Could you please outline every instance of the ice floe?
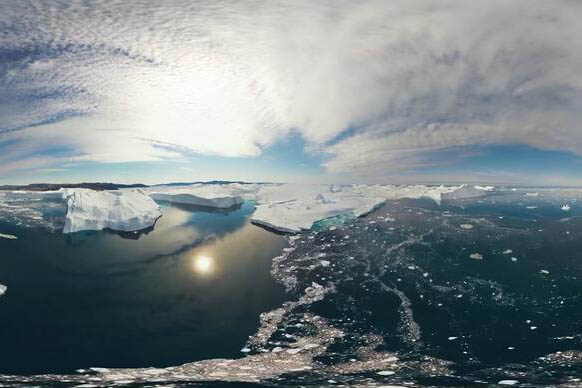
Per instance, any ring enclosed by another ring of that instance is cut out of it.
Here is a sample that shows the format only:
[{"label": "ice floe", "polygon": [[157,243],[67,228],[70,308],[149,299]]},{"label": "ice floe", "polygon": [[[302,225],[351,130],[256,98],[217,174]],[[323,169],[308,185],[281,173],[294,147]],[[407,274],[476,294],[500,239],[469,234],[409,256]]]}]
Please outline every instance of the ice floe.
[{"label": "ice floe", "polygon": [[7,287],[1,284],[0,285],[0,296],[1,296],[6,292],[7,288]]},{"label": "ice floe", "polygon": [[12,239],[13,240],[18,239],[18,237],[13,235],[8,234],[4,234],[0,233],[0,238],[8,239]]},{"label": "ice floe", "polygon": [[501,380],[496,384],[503,385],[515,385],[519,383],[519,381],[517,380],[511,380],[507,379],[509,380]]},{"label": "ice floe", "polygon": [[562,206],[561,209],[561,210],[566,211],[570,211],[571,208],[570,207],[568,204],[566,204]]}]

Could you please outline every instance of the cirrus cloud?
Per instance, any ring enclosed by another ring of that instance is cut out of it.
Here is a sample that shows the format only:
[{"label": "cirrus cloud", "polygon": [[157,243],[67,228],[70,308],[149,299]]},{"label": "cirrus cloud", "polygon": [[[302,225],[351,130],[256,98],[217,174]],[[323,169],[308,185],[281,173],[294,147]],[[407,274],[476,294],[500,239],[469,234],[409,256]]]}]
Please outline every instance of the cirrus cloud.
[{"label": "cirrus cloud", "polygon": [[18,152],[2,152],[0,162],[7,166],[28,166],[27,158],[50,165],[50,147],[61,147],[54,164],[87,159],[100,162],[172,159],[186,152],[250,158],[292,131],[306,138],[312,151],[329,155],[325,165],[330,172],[373,175],[426,165],[432,151],[486,144],[525,144],[537,148],[582,153],[582,129],[578,119],[582,106],[582,32],[578,20],[582,7],[578,1],[502,0],[475,1],[445,0],[434,2],[415,0],[375,1],[196,1],[176,0],[164,2],[107,0],[86,2],[26,0],[0,4],[0,141],[19,145]]}]

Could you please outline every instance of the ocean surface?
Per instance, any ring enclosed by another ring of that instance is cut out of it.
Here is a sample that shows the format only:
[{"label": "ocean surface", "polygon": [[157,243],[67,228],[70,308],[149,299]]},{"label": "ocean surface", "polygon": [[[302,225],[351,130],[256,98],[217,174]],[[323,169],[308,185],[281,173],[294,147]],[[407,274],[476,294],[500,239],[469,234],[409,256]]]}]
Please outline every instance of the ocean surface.
[{"label": "ocean surface", "polygon": [[[91,384],[95,386],[209,386],[245,385],[280,386],[516,386],[520,387],[579,386],[582,375],[582,191],[499,190],[481,198],[438,203],[426,199],[388,201],[385,206],[363,218],[340,217],[319,222],[314,231],[283,238],[247,223],[252,203],[228,214],[167,207],[153,231],[138,237],[99,232],[67,236],[46,232],[20,230],[18,240],[0,240],[0,282],[9,288],[0,299],[0,382],[9,385]],[[212,265],[207,259],[193,262],[194,257],[213,257]],[[106,365],[113,369],[87,369]],[[40,372],[51,374],[13,376]]]},{"label": "ocean surface", "polygon": [[[220,212],[197,208],[163,205],[163,215],[152,230],[145,233],[83,232],[67,235],[45,228],[20,228],[0,222],[0,229],[19,237],[15,240],[0,238],[0,280],[8,289],[0,301],[0,374],[72,373],[77,369],[91,366],[118,367],[171,366],[186,362],[210,358],[239,356],[248,336],[254,334],[259,323],[259,314],[275,307],[284,301],[284,291],[269,274],[271,261],[287,244],[283,238],[250,224],[248,218],[253,210],[253,203],[248,203],[232,211]],[[59,211],[55,205],[50,211],[57,218]]]}]

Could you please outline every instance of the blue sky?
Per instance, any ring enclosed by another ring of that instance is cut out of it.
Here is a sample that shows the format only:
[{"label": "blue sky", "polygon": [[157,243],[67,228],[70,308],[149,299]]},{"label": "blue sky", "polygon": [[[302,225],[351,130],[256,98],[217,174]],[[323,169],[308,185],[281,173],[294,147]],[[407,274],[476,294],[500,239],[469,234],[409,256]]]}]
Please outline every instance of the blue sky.
[{"label": "blue sky", "polygon": [[582,11],[582,3],[563,0],[467,1],[447,0],[435,3],[418,0],[320,1],[239,2],[170,0],[161,4],[149,0],[131,4],[115,0],[84,2],[27,0],[0,4],[0,183],[105,181],[149,183],[222,179],[238,180],[391,183],[479,182],[542,185],[582,185],[582,73],[582,34],[577,17]]}]

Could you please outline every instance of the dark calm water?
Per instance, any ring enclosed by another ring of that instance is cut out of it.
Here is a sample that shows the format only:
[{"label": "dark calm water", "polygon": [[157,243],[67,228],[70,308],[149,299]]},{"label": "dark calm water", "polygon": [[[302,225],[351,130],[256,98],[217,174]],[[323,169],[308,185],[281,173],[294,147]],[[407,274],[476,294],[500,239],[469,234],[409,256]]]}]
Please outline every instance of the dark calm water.
[{"label": "dark calm water", "polygon": [[[165,366],[218,357],[238,358],[230,361],[212,360],[156,371],[156,382],[168,386],[205,386],[209,382],[259,382],[267,386],[328,385],[367,386],[493,386],[504,380],[516,386],[539,387],[574,384],[582,377],[582,192],[542,192],[535,196],[508,190],[482,198],[437,204],[430,200],[395,200],[364,218],[336,217],[318,222],[313,231],[284,239],[247,223],[252,203],[228,214],[167,207],[153,231],[143,235],[96,232],[65,236],[0,224],[1,232],[18,234],[20,240],[0,240],[0,283],[8,285],[8,292],[0,300],[0,382],[12,386],[89,383],[110,387],[122,375],[138,386],[151,386],[151,370],[130,369],[60,375],[13,377],[1,373],[64,372],[90,366]],[[58,205],[49,211],[58,220]],[[249,350],[242,359],[239,350],[244,346]],[[259,313],[270,311],[259,324]]]},{"label": "dark calm water", "polygon": [[84,232],[68,235],[42,229],[20,228],[0,221],[0,232],[16,234],[19,240],[0,239],[0,282],[9,288],[0,300],[0,373],[28,374],[33,373],[62,373],[93,366],[119,367],[169,366],[197,360],[220,357],[237,358],[248,336],[255,333],[259,323],[259,314],[280,305],[285,299],[283,290],[270,276],[271,259],[280,253],[286,243],[283,238],[250,224],[248,218],[253,210],[253,203],[245,203],[241,208],[228,212],[212,212],[202,209],[163,205],[163,215],[150,233],[121,235],[110,232]]}]

